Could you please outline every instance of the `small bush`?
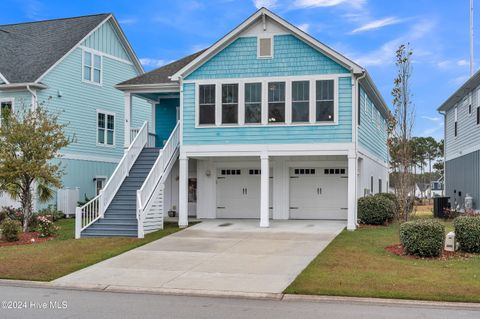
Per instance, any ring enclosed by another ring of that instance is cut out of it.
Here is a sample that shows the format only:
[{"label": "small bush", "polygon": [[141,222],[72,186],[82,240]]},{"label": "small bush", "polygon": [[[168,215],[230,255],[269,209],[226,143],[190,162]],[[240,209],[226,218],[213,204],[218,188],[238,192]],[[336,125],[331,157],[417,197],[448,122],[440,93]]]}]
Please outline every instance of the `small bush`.
[{"label": "small bush", "polygon": [[50,205],[46,208],[42,209],[38,211],[36,215],[39,216],[50,216],[50,219],[54,222],[60,219],[65,218],[65,214],[62,212],[58,210],[56,205]]},{"label": "small bush", "polygon": [[5,240],[10,242],[17,241],[19,240],[19,236],[21,231],[21,225],[19,221],[9,219],[5,219],[0,225],[0,227],[2,230],[2,236]]},{"label": "small bush", "polygon": [[393,202],[385,197],[381,196],[367,196],[359,199],[358,202],[358,217],[362,224],[381,225],[385,224],[389,222],[394,218],[395,214],[395,206]]},{"label": "small bush", "polygon": [[398,199],[396,195],[392,193],[379,193],[374,196],[381,197],[383,197],[388,199],[392,201],[392,202],[395,206],[395,214],[398,214],[400,210],[400,205]]},{"label": "small bush", "polygon": [[4,220],[5,219],[9,219],[19,221],[22,225],[23,223],[23,214],[21,209],[20,208],[6,207],[2,207],[0,213],[1,219],[3,216],[3,220],[0,220],[0,222]]},{"label": "small bush", "polygon": [[37,229],[39,233],[39,237],[48,237],[52,236],[56,234],[58,230],[58,227],[53,224],[52,219],[51,221],[52,217],[48,215],[43,216],[42,214],[41,216],[37,216],[36,221],[37,219]]},{"label": "small bush", "polygon": [[466,252],[473,253],[480,253],[480,216],[459,216],[454,221],[455,235],[458,242],[461,250]]},{"label": "small bush", "polygon": [[432,219],[430,220],[417,220],[403,223],[400,227],[400,240],[405,252],[410,255],[421,257],[437,257],[441,255],[443,251],[445,238],[445,227],[438,221]]}]

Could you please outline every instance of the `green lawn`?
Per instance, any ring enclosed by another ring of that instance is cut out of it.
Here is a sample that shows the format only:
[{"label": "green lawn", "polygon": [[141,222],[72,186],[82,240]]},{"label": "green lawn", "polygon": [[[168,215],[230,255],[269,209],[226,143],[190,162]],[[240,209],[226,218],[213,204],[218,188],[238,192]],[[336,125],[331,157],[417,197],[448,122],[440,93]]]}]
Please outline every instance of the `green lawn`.
[{"label": "green lawn", "polygon": [[[369,297],[451,301],[480,302],[480,255],[469,258],[456,257],[448,260],[425,260],[411,259],[394,255],[385,251],[384,247],[394,244],[399,243],[398,224],[382,227],[364,227],[354,232],[344,231],[320,254],[310,264],[285,291],[284,293]],[[447,230],[453,229],[451,223],[445,223]]]},{"label": "green lawn", "polygon": [[168,235],[180,230],[176,224],[169,223],[165,223],[165,229],[146,235],[144,239],[130,238],[85,238],[77,240],[74,239],[74,219],[65,219],[60,221],[56,224],[61,227],[58,236],[54,239],[47,242],[37,244],[0,247],[0,278],[5,279],[14,279],[44,281],[49,281],[60,277],[88,266],[99,262]]}]

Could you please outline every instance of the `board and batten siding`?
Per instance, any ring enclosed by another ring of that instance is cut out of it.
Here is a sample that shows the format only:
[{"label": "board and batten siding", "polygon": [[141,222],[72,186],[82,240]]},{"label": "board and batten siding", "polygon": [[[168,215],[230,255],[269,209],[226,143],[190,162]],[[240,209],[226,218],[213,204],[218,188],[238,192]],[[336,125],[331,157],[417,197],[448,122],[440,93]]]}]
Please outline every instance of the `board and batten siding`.
[{"label": "board and batten siding", "polygon": [[461,206],[464,206],[464,198],[467,193],[473,197],[474,205],[475,209],[480,209],[480,152],[478,150],[445,162],[445,195],[449,197],[452,207],[455,207],[455,202]]},{"label": "board and batten siding", "polygon": [[364,89],[360,85],[360,103],[359,107],[360,111],[360,122],[358,128],[358,143],[376,157],[382,160],[386,163],[388,162],[388,149],[387,145],[388,133],[388,126],[387,119],[383,116],[378,107],[372,101]]},{"label": "board and batten siding", "polygon": [[[464,98],[455,106],[447,110],[445,114],[445,157],[447,160],[461,156],[473,151],[480,148],[480,125],[477,125],[476,114],[478,105],[480,107],[480,102],[478,98],[479,90],[477,89],[473,91],[471,104],[472,106],[472,111],[469,115],[470,93],[466,94]],[[457,136],[454,135],[455,112],[455,108],[457,108]]]},{"label": "board and batten siding", "polygon": [[[239,37],[209,60],[194,71],[184,79],[189,83],[184,83],[183,90],[183,144],[251,144],[274,143],[348,143],[352,141],[352,81],[351,74],[348,70],[317,50],[292,35],[275,35],[273,43],[273,59],[257,59],[257,37]],[[195,81],[208,79],[255,78],[312,75],[323,75],[326,74],[341,74],[338,80],[338,125],[303,125],[247,126],[195,128]]]},{"label": "board and batten siding", "polygon": [[111,20],[109,20],[91,34],[82,44],[82,45],[93,49],[116,57],[125,60],[129,61],[130,59],[121,41],[118,40],[118,36],[113,27]]}]

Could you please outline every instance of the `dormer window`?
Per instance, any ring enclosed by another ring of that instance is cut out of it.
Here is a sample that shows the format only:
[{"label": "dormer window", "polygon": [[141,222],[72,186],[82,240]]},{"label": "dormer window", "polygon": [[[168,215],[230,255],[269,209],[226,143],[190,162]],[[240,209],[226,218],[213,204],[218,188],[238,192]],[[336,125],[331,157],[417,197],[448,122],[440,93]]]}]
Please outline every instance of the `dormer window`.
[{"label": "dormer window", "polygon": [[273,38],[269,37],[265,37],[263,38],[258,38],[258,58],[272,58],[273,56]]}]

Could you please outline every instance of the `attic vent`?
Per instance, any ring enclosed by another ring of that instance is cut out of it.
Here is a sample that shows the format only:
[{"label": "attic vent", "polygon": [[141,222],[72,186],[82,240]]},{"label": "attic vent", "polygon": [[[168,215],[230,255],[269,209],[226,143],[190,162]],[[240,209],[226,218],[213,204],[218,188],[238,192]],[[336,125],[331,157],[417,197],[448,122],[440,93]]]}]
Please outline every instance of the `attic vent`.
[{"label": "attic vent", "polygon": [[258,57],[261,58],[271,58],[273,55],[272,42],[272,38],[259,38],[258,45],[259,46],[258,53]]}]

